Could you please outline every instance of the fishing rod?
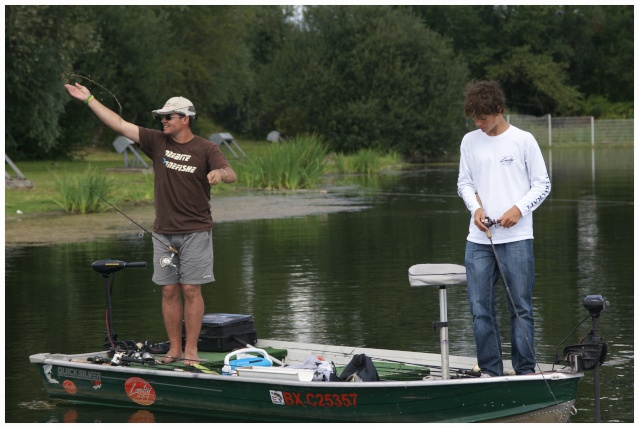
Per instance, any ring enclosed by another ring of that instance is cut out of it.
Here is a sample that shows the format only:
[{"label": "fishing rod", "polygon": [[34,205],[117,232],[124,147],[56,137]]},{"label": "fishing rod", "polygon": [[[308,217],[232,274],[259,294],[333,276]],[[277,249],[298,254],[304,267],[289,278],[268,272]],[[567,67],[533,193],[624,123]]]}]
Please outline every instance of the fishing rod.
[{"label": "fishing rod", "polygon": [[[158,369],[161,369],[175,371],[186,371],[209,374],[215,374],[219,375],[219,373],[199,363],[207,361],[201,360],[182,358],[174,358],[174,361],[190,361],[195,363],[181,367],[169,366],[170,363],[166,363],[159,361],[151,354],[147,352],[142,353],[139,351],[131,351],[125,352],[121,351],[114,354],[109,363],[114,366],[128,366],[132,364],[149,365],[157,366]],[[107,362],[105,359],[99,356],[98,356],[88,358],[88,360],[95,364],[103,364]]]},{"label": "fishing rod", "polygon": [[[499,223],[498,222],[487,217],[483,220],[483,224],[488,228],[485,233],[490,242],[492,249],[501,278],[513,312],[514,312],[517,318],[519,326],[524,336],[527,345],[530,351],[537,361],[537,359],[534,350],[531,344],[516,307],[500,261],[494,244],[492,239],[492,235],[489,228]],[[558,402],[543,373],[538,361],[535,362],[550,393],[555,401]],[[483,206],[480,198],[478,194],[476,194],[476,198],[483,211]]]},{"label": "fishing rod", "polygon": [[155,239],[163,245],[172,253],[175,255],[179,255],[179,252],[172,246],[167,244],[162,241],[156,236],[151,233],[124,213],[96,192],[90,186],[85,184],[88,189],[99,198],[106,203],[120,214],[127,218],[130,221],[137,226],[142,230],[148,235]]}]

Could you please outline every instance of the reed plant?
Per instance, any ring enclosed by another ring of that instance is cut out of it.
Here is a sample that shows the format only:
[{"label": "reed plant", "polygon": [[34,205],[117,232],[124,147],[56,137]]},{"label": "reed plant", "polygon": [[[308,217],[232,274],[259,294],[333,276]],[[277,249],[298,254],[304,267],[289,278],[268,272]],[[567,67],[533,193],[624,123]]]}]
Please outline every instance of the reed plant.
[{"label": "reed plant", "polygon": [[84,214],[95,213],[105,211],[108,207],[96,194],[96,193],[106,198],[111,188],[111,182],[104,174],[100,174],[97,170],[90,165],[81,175],[66,172],[62,174],[52,173],[55,186],[59,194],[59,198],[53,201],[67,212],[77,214]]},{"label": "reed plant", "polygon": [[142,203],[151,203],[154,199],[154,174],[150,173],[143,174],[135,174],[130,176],[121,186],[113,181],[111,181],[112,186],[115,184],[118,189],[118,194],[114,198],[114,202],[119,203],[133,203],[137,204]]},{"label": "reed plant", "polygon": [[396,169],[401,168],[402,164],[401,155],[395,151],[389,151],[384,154],[378,150],[372,149],[362,149],[353,154],[347,155],[343,153],[334,153],[329,155],[331,172],[339,174],[359,174],[372,175],[378,173],[383,170]]},{"label": "reed plant", "polygon": [[352,168],[355,173],[371,175],[370,174],[376,173],[379,168],[380,164],[380,156],[375,150],[368,148],[359,150],[353,157],[351,161]]},{"label": "reed plant", "polygon": [[267,151],[265,155],[237,165],[239,181],[245,186],[271,190],[290,189],[306,189],[316,187],[322,177],[326,163],[325,160],[328,150],[320,137],[315,135],[299,136],[284,143],[274,143]]},{"label": "reed plant", "polygon": [[350,172],[349,169],[349,163],[348,158],[345,154],[341,153],[336,153],[333,157],[334,164],[336,169],[339,174],[345,174]]}]

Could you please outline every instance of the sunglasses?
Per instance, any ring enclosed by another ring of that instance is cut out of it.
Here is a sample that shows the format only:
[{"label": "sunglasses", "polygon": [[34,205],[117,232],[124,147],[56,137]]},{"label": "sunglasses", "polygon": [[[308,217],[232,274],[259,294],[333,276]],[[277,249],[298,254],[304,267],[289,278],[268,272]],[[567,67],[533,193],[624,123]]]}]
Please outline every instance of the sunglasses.
[{"label": "sunglasses", "polygon": [[177,115],[168,114],[164,115],[160,115],[156,117],[160,120],[164,119],[168,121],[172,120],[174,118],[182,118],[186,116],[184,115]]}]

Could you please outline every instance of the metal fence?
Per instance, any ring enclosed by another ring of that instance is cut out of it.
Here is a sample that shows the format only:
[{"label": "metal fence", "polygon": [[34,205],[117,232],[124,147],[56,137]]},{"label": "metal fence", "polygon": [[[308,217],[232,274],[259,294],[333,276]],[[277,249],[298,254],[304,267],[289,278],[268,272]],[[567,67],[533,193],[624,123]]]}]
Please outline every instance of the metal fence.
[{"label": "metal fence", "polygon": [[507,121],[517,127],[532,133],[537,140],[540,146],[569,145],[581,145],[588,144],[592,145],[607,144],[634,144],[634,119],[595,120],[593,116],[563,117],[554,117],[547,115],[540,117],[514,114],[505,116]]}]

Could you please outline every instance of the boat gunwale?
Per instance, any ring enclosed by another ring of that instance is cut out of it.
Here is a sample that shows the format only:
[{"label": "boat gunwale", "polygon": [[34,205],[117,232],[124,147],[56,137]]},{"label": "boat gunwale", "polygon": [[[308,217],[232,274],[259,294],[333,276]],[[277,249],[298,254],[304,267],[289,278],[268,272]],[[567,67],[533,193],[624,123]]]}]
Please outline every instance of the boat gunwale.
[{"label": "boat gunwale", "polygon": [[490,384],[507,382],[546,381],[555,381],[584,377],[584,372],[572,372],[556,371],[530,374],[521,376],[513,375],[494,377],[481,377],[453,378],[445,380],[431,379],[397,381],[393,380],[384,380],[377,382],[356,382],[304,381],[253,377],[229,376],[218,374],[201,373],[186,371],[178,366],[166,365],[167,369],[154,369],[142,367],[122,366],[115,366],[104,364],[97,365],[82,361],[73,361],[78,358],[94,356],[107,353],[67,354],[54,353],[56,354],[40,353],[29,356],[30,362],[43,365],[48,364],[88,370],[135,375],[150,375],[163,377],[186,378],[232,382],[267,384],[274,384],[290,386],[303,386],[313,388],[335,387],[344,388],[376,388],[427,387],[480,383],[486,383]]}]

